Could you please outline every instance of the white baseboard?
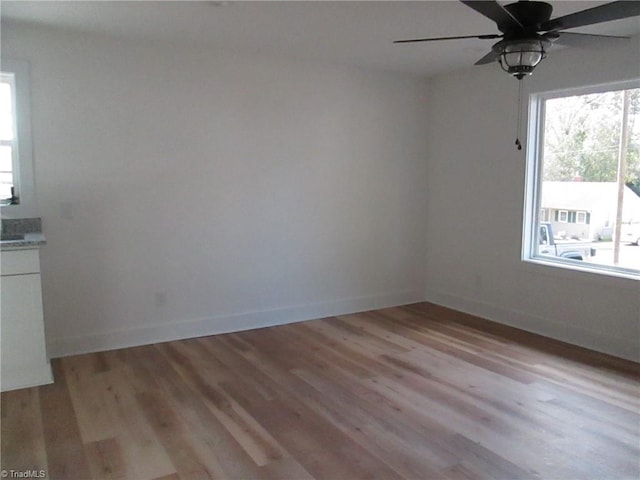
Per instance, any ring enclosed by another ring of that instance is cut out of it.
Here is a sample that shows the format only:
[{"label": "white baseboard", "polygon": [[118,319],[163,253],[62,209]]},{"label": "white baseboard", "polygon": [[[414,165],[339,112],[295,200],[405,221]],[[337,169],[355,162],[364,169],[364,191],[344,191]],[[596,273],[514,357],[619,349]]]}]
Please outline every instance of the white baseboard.
[{"label": "white baseboard", "polygon": [[155,325],[146,325],[130,328],[85,335],[50,339],[47,343],[47,349],[50,359],[78,354],[110,350],[170,341],[253,329],[292,323],[326,317],[414,303],[424,301],[424,290],[414,290],[388,293],[384,294],[345,299],[324,303],[282,308],[265,311],[250,312],[231,315],[174,322]]},{"label": "white baseboard", "polygon": [[428,290],[426,294],[426,301],[507,325],[568,343],[633,361],[640,362],[640,350],[637,338],[629,338],[623,339],[606,335],[581,328],[579,325],[557,322],[516,310],[438,291]]}]

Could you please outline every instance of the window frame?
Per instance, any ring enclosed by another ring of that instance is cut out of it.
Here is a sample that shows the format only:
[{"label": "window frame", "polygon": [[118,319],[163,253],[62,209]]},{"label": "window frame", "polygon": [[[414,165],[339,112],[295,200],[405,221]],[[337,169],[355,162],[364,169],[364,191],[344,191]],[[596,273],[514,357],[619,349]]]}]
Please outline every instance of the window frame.
[{"label": "window frame", "polygon": [[[0,146],[5,147],[9,147],[11,150],[11,173],[14,180],[14,186],[16,176],[19,180],[19,151],[16,118],[16,97],[15,74],[2,71],[0,71],[0,81],[9,85],[11,94],[12,123],[13,138],[10,140],[0,139]],[[0,170],[0,173],[8,173],[4,170]]]},{"label": "window frame", "polygon": [[19,204],[0,205],[2,214],[12,217],[27,217],[36,215],[36,208],[32,138],[31,111],[30,84],[30,72],[29,63],[25,60],[2,58],[0,62],[0,73],[13,75],[14,95],[14,119],[17,153],[14,152],[13,169],[15,191],[20,200]]},{"label": "window frame", "polygon": [[605,275],[640,281],[640,273],[633,269],[616,266],[603,265],[565,258],[544,256],[537,253],[540,234],[537,227],[540,223],[541,195],[542,182],[541,178],[544,147],[544,134],[545,104],[547,100],[571,96],[587,95],[609,91],[615,91],[640,88],[640,78],[631,80],[533,93],[529,95],[527,138],[528,138],[526,156],[521,258],[523,262],[536,264],[554,268],[558,268]]},{"label": "window frame", "polygon": [[550,220],[550,209],[542,208],[540,210],[540,217],[543,222],[549,222]]},{"label": "window frame", "polygon": [[[567,210],[558,210],[558,223],[569,223],[569,211]],[[564,213],[564,219],[562,218],[563,216]]]},{"label": "window frame", "polygon": [[[576,214],[576,224],[587,224],[587,212],[585,211],[577,211]],[[580,220],[580,217],[582,214],[583,218],[581,222]]]}]

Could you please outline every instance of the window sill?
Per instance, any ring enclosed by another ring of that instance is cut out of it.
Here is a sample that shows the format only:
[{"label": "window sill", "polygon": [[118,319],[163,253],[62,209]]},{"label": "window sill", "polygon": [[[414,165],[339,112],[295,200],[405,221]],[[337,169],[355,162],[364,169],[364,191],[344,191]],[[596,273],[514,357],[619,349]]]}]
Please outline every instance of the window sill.
[{"label": "window sill", "polygon": [[538,273],[551,274],[560,278],[574,280],[576,275],[588,274],[592,279],[598,283],[606,283],[611,286],[611,281],[615,281],[620,284],[619,288],[624,288],[639,289],[640,274],[629,270],[590,263],[576,260],[556,259],[538,256],[537,257],[523,258],[523,263],[534,268]]},{"label": "window sill", "polygon": [[35,208],[26,205],[22,202],[18,204],[14,204],[0,205],[0,210],[3,218],[23,218],[36,216]]}]

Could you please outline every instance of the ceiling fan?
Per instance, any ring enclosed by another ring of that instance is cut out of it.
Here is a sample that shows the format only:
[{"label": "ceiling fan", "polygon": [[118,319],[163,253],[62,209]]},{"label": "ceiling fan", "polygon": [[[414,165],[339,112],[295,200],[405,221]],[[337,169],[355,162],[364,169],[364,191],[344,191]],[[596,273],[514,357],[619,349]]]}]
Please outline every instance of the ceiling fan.
[{"label": "ceiling fan", "polygon": [[640,15],[640,1],[626,0],[619,0],[560,17],[551,19],[553,8],[548,2],[521,0],[504,6],[493,0],[460,0],[462,3],[495,22],[501,34],[474,35],[398,40],[393,43],[411,43],[471,38],[484,39],[501,39],[492,46],[490,52],[475,63],[475,65],[487,64],[497,60],[502,69],[520,80],[531,73],[545,56],[550,45],[554,43],[570,46],[588,47],[605,42],[616,42],[627,38],[604,35],[598,35],[564,32],[568,29],[636,16]]}]

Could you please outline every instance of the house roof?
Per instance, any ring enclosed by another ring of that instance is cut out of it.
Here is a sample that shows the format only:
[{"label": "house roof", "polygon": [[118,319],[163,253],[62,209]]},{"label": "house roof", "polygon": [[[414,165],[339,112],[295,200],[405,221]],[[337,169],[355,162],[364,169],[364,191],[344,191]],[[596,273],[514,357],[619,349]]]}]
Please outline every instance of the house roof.
[{"label": "house roof", "polygon": [[[541,208],[546,208],[592,212],[597,211],[615,212],[617,201],[618,186],[616,182],[554,182],[548,181],[543,183],[542,188]],[[633,190],[625,186],[623,201],[623,218],[640,218],[640,197]]]}]

